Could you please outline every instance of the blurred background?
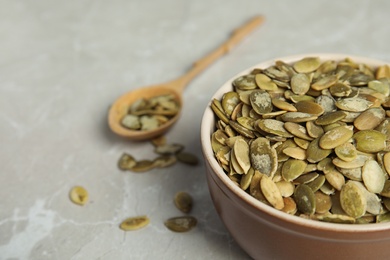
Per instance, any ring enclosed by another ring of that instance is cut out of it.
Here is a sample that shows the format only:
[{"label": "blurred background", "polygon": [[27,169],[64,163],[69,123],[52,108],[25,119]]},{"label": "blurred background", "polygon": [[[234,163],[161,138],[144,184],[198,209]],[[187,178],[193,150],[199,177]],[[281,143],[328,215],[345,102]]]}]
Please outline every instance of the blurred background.
[{"label": "blurred background", "polygon": [[[353,1],[319,0],[315,1],[303,0],[287,1],[244,0],[238,1],[208,0],[189,1],[181,0],[116,0],[110,1],[92,0],[48,1],[0,0],[0,259],[249,259],[248,255],[238,246],[222,224],[214,208],[208,192],[203,161],[197,167],[181,164],[140,174],[119,171],[117,161],[124,152],[132,154],[138,159],[154,158],[153,147],[149,142],[130,142],[114,135],[107,126],[107,110],[117,97],[133,89],[171,80],[185,73],[196,60],[213,50],[229,37],[232,31],[255,15],[263,15],[266,22],[227,55],[221,58],[191,82],[184,93],[184,109],[180,120],[167,135],[168,142],[184,144],[186,150],[202,158],[199,129],[203,112],[215,91],[226,81],[244,69],[266,60],[303,53],[327,52],[363,56],[390,62],[390,0],[357,0]],[[173,205],[173,195],[179,191],[187,191],[193,196],[195,205],[191,214],[198,219],[198,226],[189,232],[180,234],[167,230],[163,223],[165,219],[182,214]],[[152,221],[146,228],[132,232],[124,232],[117,227],[123,219],[136,215],[148,215]],[[68,197],[69,189],[76,185],[83,185],[90,193],[90,201],[83,207],[72,204]]]}]

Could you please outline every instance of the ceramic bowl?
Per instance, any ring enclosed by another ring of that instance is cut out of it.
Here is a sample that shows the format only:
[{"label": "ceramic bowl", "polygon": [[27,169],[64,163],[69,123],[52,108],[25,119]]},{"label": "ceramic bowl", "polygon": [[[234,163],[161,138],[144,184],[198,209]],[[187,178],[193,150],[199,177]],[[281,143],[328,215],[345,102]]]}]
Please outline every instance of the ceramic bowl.
[{"label": "ceramic bowl", "polygon": [[[257,200],[242,190],[231,181],[219,165],[213,154],[210,138],[215,129],[216,119],[209,105],[205,110],[202,120],[201,129],[201,143],[206,166],[207,179],[210,193],[215,207],[222,221],[237,243],[254,259],[384,259],[390,259],[390,223],[360,224],[338,224],[306,219],[279,211]],[[233,77],[220,87],[210,100],[214,98],[220,99],[224,93],[232,90],[232,81],[239,76],[247,74],[255,68],[266,68],[274,64],[277,59],[290,63],[309,56],[316,56],[324,60],[341,60],[348,57],[359,63],[375,66],[385,64],[386,62],[343,54],[304,54],[294,56],[278,58],[260,63],[240,73]]]}]

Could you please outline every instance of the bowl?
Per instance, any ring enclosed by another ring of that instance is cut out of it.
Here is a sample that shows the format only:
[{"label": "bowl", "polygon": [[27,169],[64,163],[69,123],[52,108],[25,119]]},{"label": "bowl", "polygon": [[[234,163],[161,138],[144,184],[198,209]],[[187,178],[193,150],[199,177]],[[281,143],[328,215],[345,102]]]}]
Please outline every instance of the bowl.
[{"label": "bowl", "polygon": [[[254,198],[232,182],[215,159],[211,144],[211,136],[215,129],[216,118],[210,106],[205,109],[201,124],[201,144],[206,166],[207,181],[210,194],[218,215],[232,236],[242,249],[255,259],[377,259],[388,259],[390,244],[390,223],[352,224],[344,224],[324,222],[304,218],[282,212]],[[238,77],[250,73],[255,67],[264,69],[274,64],[276,60],[281,60],[287,63],[295,62],[305,57],[319,57],[322,61],[329,60],[341,60],[347,57],[358,63],[364,63],[370,66],[379,66],[387,63],[382,61],[361,57],[343,54],[312,53],[278,58],[260,63],[237,74],[220,87],[212,97],[219,100],[225,93],[232,90],[232,81]]]}]

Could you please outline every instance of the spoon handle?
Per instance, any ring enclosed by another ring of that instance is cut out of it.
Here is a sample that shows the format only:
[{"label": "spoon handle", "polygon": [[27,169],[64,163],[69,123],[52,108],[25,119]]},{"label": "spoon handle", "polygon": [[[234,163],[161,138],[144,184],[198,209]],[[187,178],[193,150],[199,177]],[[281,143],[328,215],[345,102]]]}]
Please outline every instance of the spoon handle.
[{"label": "spoon handle", "polygon": [[262,24],[264,20],[263,16],[255,16],[246,23],[240,27],[234,30],[230,38],[219,46],[219,47],[204,57],[195,62],[192,68],[185,74],[176,80],[178,84],[175,86],[176,90],[181,92],[188,84],[191,80],[219,58],[229,52],[250,33],[261,24]]}]

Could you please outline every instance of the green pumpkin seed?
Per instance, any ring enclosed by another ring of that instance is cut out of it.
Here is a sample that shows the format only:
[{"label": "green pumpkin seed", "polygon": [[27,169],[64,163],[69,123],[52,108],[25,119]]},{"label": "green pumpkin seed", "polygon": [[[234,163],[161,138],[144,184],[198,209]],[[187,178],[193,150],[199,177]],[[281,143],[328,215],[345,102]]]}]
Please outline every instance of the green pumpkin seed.
[{"label": "green pumpkin seed", "polygon": [[365,111],[358,116],[354,121],[354,126],[359,130],[371,130],[377,127],[385,118],[385,113],[384,109],[380,108],[370,108]]},{"label": "green pumpkin seed", "polygon": [[234,109],[238,104],[240,100],[239,101],[239,97],[238,93],[231,91],[232,92],[228,92],[223,95],[221,104],[224,111],[230,117]]},{"label": "green pumpkin seed", "polygon": [[310,81],[309,77],[306,74],[300,73],[293,75],[291,79],[291,89],[293,92],[294,93],[298,95],[302,95],[306,94],[310,87]]},{"label": "green pumpkin seed", "polygon": [[357,156],[357,152],[355,146],[352,144],[347,142],[345,143],[340,145],[335,148],[334,150],[336,154],[341,160],[348,161],[353,161]]},{"label": "green pumpkin seed", "polygon": [[285,123],[284,124],[284,128],[289,132],[295,136],[302,139],[310,141],[314,139],[308,135],[305,127],[299,124],[292,122],[287,122]]},{"label": "green pumpkin seed", "polygon": [[319,142],[319,146],[323,149],[332,149],[344,143],[350,139],[353,135],[353,130],[352,130],[347,126],[340,126],[328,131],[320,138]]},{"label": "green pumpkin seed", "polygon": [[126,231],[132,231],[140,229],[146,226],[150,223],[150,219],[146,216],[138,216],[136,217],[131,217],[126,219],[122,221],[119,227],[123,230]]},{"label": "green pumpkin seed", "polygon": [[157,147],[156,146],[154,152],[158,154],[165,155],[177,154],[177,153],[181,152],[184,148],[184,146],[180,144],[164,144],[166,145],[162,145]]},{"label": "green pumpkin seed", "polygon": [[321,138],[322,137],[319,137],[310,142],[310,143],[307,149],[307,161],[312,163],[316,163],[327,157],[332,151],[331,149],[324,149],[319,146],[319,142]]},{"label": "green pumpkin seed", "polygon": [[271,119],[263,119],[265,120],[260,120],[256,121],[257,126],[263,131],[270,134],[277,135],[282,137],[286,137],[288,138],[294,136],[285,130],[284,124],[285,125],[283,122],[277,120]]},{"label": "green pumpkin seed", "polygon": [[258,85],[260,89],[267,90],[276,90],[278,87],[267,75],[263,74],[256,74],[255,77],[256,84]]},{"label": "green pumpkin seed", "polygon": [[288,113],[284,113],[281,117],[281,120],[285,122],[297,122],[295,123],[311,121],[317,119],[317,116],[311,114],[299,112],[286,112]]},{"label": "green pumpkin seed", "polygon": [[277,157],[276,150],[270,146],[270,141],[265,138],[261,138],[261,137],[254,140],[250,145],[250,155],[251,164],[254,169],[267,176],[272,177],[277,169]]},{"label": "green pumpkin seed", "polygon": [[313,101],[308,101],[304,100],[296,103],[295,106],[298,112],[300,112],[312,114],[318,116],[322,115],[324,112],[324,108],[320,105],[316,103]]},{"label": "green pumpkin seed", "polygon": [[381,151],[385,149],[386,145],[386,135],[378,131],[374,130],[364,130],[362,131],[357,132],[352,136],[355,140],[356,144],[356,149],[362,152],[371,153],[373,153]]},{"label": "green pumpkin seed", "polygon": [[271,97],[268,92],[267,92],[263,90],[254,90],[250,95],[250,101],[253,108],[256,112],[257,113],[261,115],[266,113],[270,113],[271,112],[273,107],[272,105],[272,101]]},{"label": "green pumpkin seed", "polygon": [[341,190],[340,195],[340,199],[341,205],[344,211],[350,216],[356,218],[358,218],[364,215],[366,211],[367,206],[367,202],[365,197],[363,193],[356,183],[358,183],[354,181],[348,181],[343,187]]},{"label": "green pumpkin seed", "polygon": [[383,189],[386,180],[386,176],[382,170],[381,166],[374,160],[367,160],[363,166],[362,169],[362,179],[368,191],[375,193],[380,193]]},{"label": "green pumpkin seed", "polygon": [[269,203],[275,208],[280,210],[284,207],[284,203],[283,198],[277,186],[272,180],[271,178],[265,175],[261,178],[260,183],[261,191]]},{"label": "green pumpkin seed", "polygon": [[336,101],[335,105],[340,109],[342,110],[354,112],[362,112],[364,111],[373,105],[373,102],[367,100],[362,98],[346,98]]},{"label": "green pumpkin seed", "polygon": [[324,115],[318,118],[315,122],[318,125],[329,125],[335,123],[344,118],[348,115],[346,112],[342,111],[334,111],[336,112],[331,112]]},{"label": "green pumpkin seed", "polygon": [[177,232],[187,232],[194,228],[197,224],[197,220],[195,217],[189,216],[181,216],[179,217],[175,217],[167,219],[164,223],[167,228],[172,231]]},{"label": "green pumpkin seed", "polygon": [[89,196],[88,192],[84,187],[80,186],[76,186],[72,188],[69,193],[69,197],[72,202],[78,205],[84,206],[82,205],[84,205],[88,202]]},{"label": "green pumpkin seed", "polygon": [[249,152],[249,146],[247,142],[246,142],[242,139],[237,139],[233,147],[234,153],[236,160],[240,167],[243,171],[242,173],[247,173],[251,167],[250,157]]},{"label": "green pumpkin seed", "polygon": [[197,165],[199,162],[198,158],[193,154],[185,152],[178,152],[180,153],[176,154],[176,158],[181,162],[182,162],[186,164],[193,165]]},{"label": "green pumpkin seed", "polygon": [[188,193],[183,191],[176,193],[174,197],[174,203],[177,208],[184,213],[188,213],[192,210],[193,202],[192,196]]},{"label": "green pumpkin seed", "polygon": [[311,215],[315,213],[316,207],[316,199],[313,190],[308,186],[304,184],[301,184],[296,187],[294,194],[294,198],[296,202],[298,210],[303,213],[306,214]]},{"label": "green pumpkin seed", "polygon": [[303,174],[307,164],[305,161],[294,159],[289,159],[283,164],[282,171],[282,175],[284,180],[289,181],[295,180],[297,178],[302,174]]},{"label": "green pumpkin seed", "polygon": [[124,170],[131,170],[136,164],[137,163],[133,156],[130,155],[126,153],[123,153],[118,162],[118,165],[119,169]]},{"label": "green pumpkin seed", "polygon": [[295,63],[294,62],[293,68],[299,73],[307,73],[312,72],[319,68],[319,67],[321,64],[320,59],[317,57],[308,57],[300,60]]}]

